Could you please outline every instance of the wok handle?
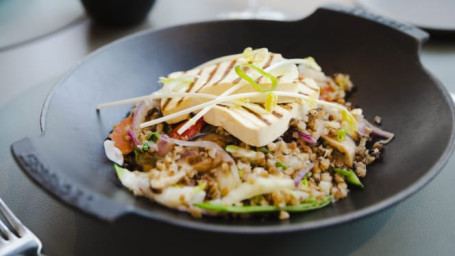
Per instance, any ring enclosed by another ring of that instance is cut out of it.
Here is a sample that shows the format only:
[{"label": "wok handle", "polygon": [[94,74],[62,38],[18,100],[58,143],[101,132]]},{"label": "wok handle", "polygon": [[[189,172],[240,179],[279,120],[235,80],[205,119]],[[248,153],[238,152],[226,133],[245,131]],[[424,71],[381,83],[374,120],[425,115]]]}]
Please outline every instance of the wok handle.
[{"label": "wok handle", "polygon": [[382,24],[411,36],[413,38],[417,41],[417,43],[421,44],[429,39],[429,34],[426,32],[414,26],[406,24],[377,15],[360,8],[351,8],[343,6],[328,4],[319,9],[324,9],[329,11],[333,11],[345,13],[359,17],[378,23]]},{"label": "wok handle", "polygon": [[35,148],[36,141],[25,138],[12,144],[11,148],[12,154],[17,163],[21,168],[35,183],[44,188],[47,192],[69,205],[75,207],[83,212],[90,213],[103,220],[113,221],[128,213],[127,209],[121,205],[110,202],[103,197],[93,192],[82,185],[71,181],[62,174],[53,170],[51,166],[46,161],[38,152]]}]

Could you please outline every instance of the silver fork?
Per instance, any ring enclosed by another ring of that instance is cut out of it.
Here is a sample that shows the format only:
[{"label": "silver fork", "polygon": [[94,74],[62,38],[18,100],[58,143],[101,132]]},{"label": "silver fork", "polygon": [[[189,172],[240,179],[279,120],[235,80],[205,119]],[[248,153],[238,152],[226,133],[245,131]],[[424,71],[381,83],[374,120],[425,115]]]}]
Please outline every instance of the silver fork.
[{"label": "silver fork", "polygon": [[12,212],[0,198],[0,212],[5,218],[9,223],[13,230],[11,230],[0,218],[0,256],[21,255],[41,255],[42,244],[40,240],[27,228],[21,222]]}]

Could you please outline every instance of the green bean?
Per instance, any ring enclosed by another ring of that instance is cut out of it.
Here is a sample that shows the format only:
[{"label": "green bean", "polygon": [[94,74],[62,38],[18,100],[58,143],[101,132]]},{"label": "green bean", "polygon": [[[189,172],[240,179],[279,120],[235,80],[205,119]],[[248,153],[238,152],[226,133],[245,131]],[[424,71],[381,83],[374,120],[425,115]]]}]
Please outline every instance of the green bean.
[{"label": "green bean", "polygon": [[346,181],[351,184],[362,187],[362,188],[364,187],[360,180],[357,176],[353,170],[349,169],[333,168],[334,171],[346,177]]}]

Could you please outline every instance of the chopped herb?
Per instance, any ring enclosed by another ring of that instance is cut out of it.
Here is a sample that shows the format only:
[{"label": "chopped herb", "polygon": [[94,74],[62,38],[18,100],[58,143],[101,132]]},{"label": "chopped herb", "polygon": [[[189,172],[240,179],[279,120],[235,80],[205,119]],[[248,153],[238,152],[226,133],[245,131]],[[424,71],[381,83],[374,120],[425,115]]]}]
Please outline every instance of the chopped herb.
[{"label": "chopped herb", "polygon": [[259,146],[258,151],[262,152],[266,154],[270,153],[270,151],[265,147],[260,147]]},{"label": "chopped herb", "polygon": [[139,150],[135,149],[134,148],[134,152],[133,150],[135,157],[135,162],[138,163],[139,161],[140,154]]},{"label": "chopped herb", "polygon": [[340,142],[344,141],[346,137],[346,133],[347,133],[345,129],[342,128],[338,130],[337,134],[337,138],[339,142]]},{"label": "chopped herb", "polygon": [[285,171],[288,167],[288,166],[282,162],[280,161],[276,161],[275,167],[276,165],[276,167],[280,167],[283,168]]},{"label": "chopped herb", "polygon": [[158,132],[153,132],[147,135],[147,140],[152,142],[156,144],[159,141],[160,135]]},{"label": "chopped herb", "polygon": [[305,188],[307,188],[309,184],[309,182],[307,178],[303,178],[301,181],[301,182]]},{"label": "chopped herb", "polygon": [[142,149],[141,147],[142,151],[148,151],[150,147],[148,142],[144,142],[146,143],[142,144]]}]

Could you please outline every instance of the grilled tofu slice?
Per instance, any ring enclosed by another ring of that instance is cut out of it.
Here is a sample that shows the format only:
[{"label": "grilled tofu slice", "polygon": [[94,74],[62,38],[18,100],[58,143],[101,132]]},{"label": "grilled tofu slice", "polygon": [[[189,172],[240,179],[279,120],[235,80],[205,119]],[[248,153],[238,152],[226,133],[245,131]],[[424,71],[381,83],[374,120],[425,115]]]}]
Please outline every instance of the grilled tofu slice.
[{"label": "grilled tofu slice", "polygon": [[[175,78],[183,75],[194,76],[194,81],[186,86],[179,88],[179,92],[207,93],[214,95],[220,95],[229,88],[241,82],[241,78],[235,73],[235,66],[246,63],[246,60],[240,56],[229,59],[225,59],[220,62],[207,65],[202,65],[194,69],[184,72],[175,72],[170,74],[168,78]],[[161,108],[163,115],[168,115],[209,100],[205,99],[188,97],[180,97],[178,98],[166,99],[161,102]],[[277,77],[279,84],[276,90],[291,92],[296,92],[299,90],[298,83],[298,71],[296,67],[292,67],[286,74]],[[280,54],[269,53],[267,58],[256,66],[264,69],[271,65],[284,59]],[[261,76],[255,77],[255,79],[260,86],[266,88],[270,87],[270,80]],[[255,92],[256,90],[250,85],[245,82],[245,86],[233,93]],[[189,118],[189,115],[184,115],[167,121],[169,123],[175,123]],[[250,99],[253,103],[255,99]],[[258,101],[264,99],[257,99]]]},{"label": "grilled tofu slice", "polygon": [[304,111],[305,105],[293,101],[292,103],[278,104],[271,113],[267,112],[262,104],[250,103],[239,106],[232,104],[220,104],[211,109],[203,118],[208,123],[215,126],[222,126],[225,130],[245,143],[255,146],[264,146],[273,141],[283,134],[289,127],[289,121],[299,115]]},{"label": "grilled tofu slice", "polygon": [[[294,98],[279,97],[277,106],[270,113],[264,109],[264,104],[267,93],[263,94],[255,98],[249,98],[248,102],[230,103],[224,103],[216,105],[204,115],[204,120],[211,125],[220,126],[237,138],[250,145],[257,146],[263,146],[275,140],[288,129],[290,120],[307,111],[309,106]],[[241,54],[222,58],[218,61],[212,61],[185,72],[175,72],[170,74],[168,78],[176,78],[184,76],[193,77],[193,81],[177,88],[173,88],[171,84],[169,89],[164,85],[163,90],[183,92],[202,93],[220,95],[233,86],[239,83],[245,84],[232,94],[257,92],[255,88],[247,82],[242,80],[235,71],[235,66],[247,63]],[[289,63],[269,72],[276,77],[278,82],[276,91],[299,93],[310,96],[316,99],[319,94],[319,88],[314,80],[300,77],[296,64]],[[207,101],[209,99],[193,97],[179,97],[161,100],[161,109],[164,116],[172,114]],[[280,54],[270,53],[260,64],[254,64],[260,68],[265,69],[271,65],[284,59]],[[272,82],[267,78],[250,71],[249,75],[263,88],[269,88]],[[166,121],[171,124],[191,118],[188,113]]]}]

